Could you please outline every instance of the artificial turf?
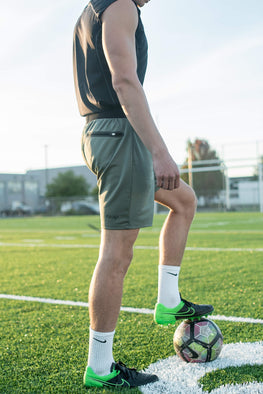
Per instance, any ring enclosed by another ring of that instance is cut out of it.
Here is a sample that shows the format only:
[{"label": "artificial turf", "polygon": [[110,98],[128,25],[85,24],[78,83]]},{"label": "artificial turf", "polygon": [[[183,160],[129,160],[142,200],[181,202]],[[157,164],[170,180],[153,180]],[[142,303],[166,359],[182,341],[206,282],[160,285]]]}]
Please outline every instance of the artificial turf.
[{"label": "artificial turf", "polygon": [[[0,393],[81,393],[87,392],[82,386],[82,378],[87,358],[89,317],[87,308],[1,299],[0,385]],[[89,284],[98,254],[99,233],[89,225],[99,227],[99,217],[40,217],[0,220],[0,281],[2,294],[8,294],[87,302]],[[197,215],[192,227],[187,244],[188,248],[206,248],[207,250],[186,250],[180,276],[180,289],[184,297],[194,302],[213,303],[217,315],[248,317],[262,319],[262,275],[263,215],[256,213],[207,213]],[[114,358],[120,360],[141,370],[157,360],[174,355],[172,339],[176,325],[165,328],[156,325],[151,315],[121,311],[114,341]],[[125,280],[122,306],[154,309],[157,293],[158,235],[165,216],[157,215],[152,228],[141,230],[136,246],[149,248],[135,249],[133,262]],[[241,342],[256,342],[263,338],[263,324],[257,324],[220,321],[219,325],[224,337],[224,343]],[[258,381],[263,368],[258,368],[258,374],[252,374],[243,367],[234,371],[228,368],[217,378],[211,373],[204,378],[204,388],[212,389],[217,387],[216,383],[242,382],[245,374]],[[220,248],[216,252],[208,248]],[[236,251],[224,249],[240,248]],[[105,392],[100,389],[91,392]]]}]

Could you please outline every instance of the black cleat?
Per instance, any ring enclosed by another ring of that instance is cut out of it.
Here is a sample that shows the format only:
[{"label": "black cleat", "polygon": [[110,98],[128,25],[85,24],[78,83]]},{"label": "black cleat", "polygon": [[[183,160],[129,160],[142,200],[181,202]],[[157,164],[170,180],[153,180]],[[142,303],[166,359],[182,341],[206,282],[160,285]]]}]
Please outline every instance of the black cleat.
[{"label": "black cleat", "polygon": [[167,308],[162,304],[158,303],[155,307],[155,321],[159,324],[166,325],[170,324],[174,324],[176,320],[185,319],[191,320],[195,320],[203,316],[207,316],[206,317],[212,313],[214,309],[212,305],[195,304],[191,302],[181,299],[180,304],[174,308]]},{"label": "black cleat", "polygon": [[117,363],[113,363],[111,367],[111,372],[109,375],[103,376],[96,375],[90,367],[87,367],[84,376],[84,385],[87,387],[105,387],[119,389],[136,387],[144,385],[155,382],[159,380],[157,376],[152,374],[148,374],[141,372],[137,372],[136,369],[127,367],[121,362]]}]

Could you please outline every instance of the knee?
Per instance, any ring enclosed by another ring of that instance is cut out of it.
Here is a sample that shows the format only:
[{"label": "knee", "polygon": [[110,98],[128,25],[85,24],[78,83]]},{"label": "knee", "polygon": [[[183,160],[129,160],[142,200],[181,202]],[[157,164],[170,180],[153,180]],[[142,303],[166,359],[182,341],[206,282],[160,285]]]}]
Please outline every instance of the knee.
[{"label": "knee", "polygon": [[125,276],[133,257],[133,246],[136,240],[139,230],[138,228],[133,230],[103,230],[102,234],[98,266],[106,270],[107,274],[112,278],[116,276],[120,278]]},{"label": "knee", "polygon": [[127,272],[133,257],[133,248],[128,246],[124,244],[121,244],[113,250],[109,250],[104,252],[101,256],[99,263],[101,265],[103,265],[104,269],[107,270],[109,277],[114,278],[112,277],[124,278]]},{"label": "knee", "polygon": [[112,275],[119,278],[124,278],[126,275],[132,260],[133,256],[133,251],[131,250],[126,251],[125,253],[117,252],[114,257],[112,255],[110,264],[111,268]]},{"label": "knee", "polygon": [[195,213],[197,208],[197,198],[195,193],[193,189],[191,188],[189,188],[189,193],[186,200],[186,208],[189,212],[191,216],[192,213],[193,217]]},{"label": "knee", "polygon": [[133,256],[133,248],[131,247],[126,247],[125,249],[125,245],[121,245],[119,250],[115,259],[115,263],[114,264],[116,272],[124,276],[125,276],[131,263]]},{"label": "knee", "polygon": [[197,199],[194,191],[190,186],[185,193],[183,197],[180,201],[176,200],[174,207],[172,207],[172,211],[174,211],[174,213],[183,215],[186,219],[192,221],[196,211],[197,205]]}]

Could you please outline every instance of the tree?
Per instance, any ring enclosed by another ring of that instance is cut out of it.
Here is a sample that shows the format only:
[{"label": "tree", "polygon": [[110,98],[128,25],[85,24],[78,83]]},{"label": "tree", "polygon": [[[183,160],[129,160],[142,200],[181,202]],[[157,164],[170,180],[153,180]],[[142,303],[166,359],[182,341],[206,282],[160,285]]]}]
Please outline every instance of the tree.
[{"label": "tree", "polygon": [[[263,166],[263,157],[262,155],[259,159],[258,165],[255,167],[253,176],[253,180],[258,180],[259,178],[259,165]],[[263,168],[262,166],[262,170],[263,172]]]},{"label": "tree", "polygon": [[[202,196],[208,199],[218,196],[219,192],[223,189],[224,185],[224,175],[222,170],[214,170],[216,171],[193,172],[193,188],[197,196],[198,197]],[[203,164],[193,165],[193,168],[197,168],[211,167],[215,166],[216,167],[220,165],[220,160],[216,153],[216,151],[211,149],[210,145],[206,140],[196,139],[193,143],[190,141],[187,142],[187,146],[188,156],[183,164],[182,169],[188,169],[189,159],[190,154],[190,161],[194,164],[195,161],[205,161],[210,160],[219,161],[209,164],[207,163]],[[185,182],[189,183],[189,178],[188,173],[183,173],[181,176]]]},{"label": "tree", "polygon": [[98,201],[98,186],[95,186],[91,191],[90,195],[91,193],[91,195],[94,199],[94,200]]},{"label": "tree", "polygon": [[47,185],[46,197],[64,197],[83,196],[87,196],[89,193],[90,185],[86,181],[84,177],[75,175],[73,171],[69,169],[69,171],[59,173],[55,179],[51,183]]}]

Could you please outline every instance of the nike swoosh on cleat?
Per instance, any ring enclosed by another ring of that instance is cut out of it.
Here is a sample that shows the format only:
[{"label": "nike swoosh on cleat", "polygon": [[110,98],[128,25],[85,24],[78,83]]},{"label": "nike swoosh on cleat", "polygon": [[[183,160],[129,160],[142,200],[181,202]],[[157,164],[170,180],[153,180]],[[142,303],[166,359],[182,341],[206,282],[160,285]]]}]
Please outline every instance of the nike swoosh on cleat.
[{"label": "nike swoosh on cleat", "polygon": [[127,384],[129,388],[130,386],[130,385],[126,380],[122,379],[122,383],[120,384],[111,383],[95,378],[90,378],[93,380],[97,382],[101,383],[105,386],[110,387],[121,387],[125,385],[126,384]]},{"label": "nike swoosh on cleat", "polygon": [[190,307],[187,311],[174,313],[168,312],[164,312],[164,314],[167,314],[177,316],[187,316],[185,315],[191,316],[195,315],[195,311],[194,308]]},{"label": "nike swoosh on cleat", "polygon": [[96,338],[92,338],[95,340],[101,343],[106,343],[107,341],[106,340],[102,341]]},{"label": "nike swoosh on cleat", "polygon": [[130,385],[126,380],[122,379],[122,383],[120,384],[116,384],[105,382],[104,381],[104,385],[117,387],[121,387],[125,385],[125,382],[128,386],[129,388],[130,386]]}]

